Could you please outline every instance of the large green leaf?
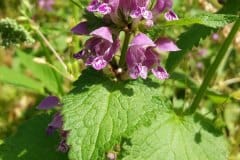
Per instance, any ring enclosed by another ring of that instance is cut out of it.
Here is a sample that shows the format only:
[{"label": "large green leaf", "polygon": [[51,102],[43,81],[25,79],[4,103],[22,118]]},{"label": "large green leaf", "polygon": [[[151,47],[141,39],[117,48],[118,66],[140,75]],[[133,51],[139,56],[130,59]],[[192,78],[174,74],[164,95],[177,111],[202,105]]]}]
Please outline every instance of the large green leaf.
[{"label": "large green leaf", "polygon": [[161,96],[163,91],[159,89],[159,83],[155,82],[150,79],[143,81],[135,81],[125,82],[119,81],[115,82],[104,76],[100,73],[95,71],[85,71],[80,78],[75,84],[77,87],[68,95],[63,100],[63,104],[64,104],[62,113],[64,117],[64,130],[70,130],[68,142],[71,147],[70,154],[70,159],[77,160],[88,160],[103,159],[106,152],[113,148],[116,144],[120,144],[121,135],[129,135],[140,126],[145,125],[149,125],[152,119],[154,119],[160,108],[164,107],[164,103],[155,103],[153,100],[153,96]]},{"label": "large green leaf", "polygon": [[143,127],[135,132],[132,136],[131,142],[131,146],[127,146],[128,150],[128,155],[122,159],[127,160],[228,160],[228,145],[223,135],[216,129],[214,127],[209,120],[204,119],[202,116],[198,115],[185,117],[176,115],[172,110],[166,110],[157,116],[157,118],[150,127]]},{"label": "large green leaf", "polygon": [[197,24],[203,25],[208,27],[217,28],[222,27],[237,20],[238,16],[234,15],[220,14],[215,14],[207,13],[209,14],[205,14],[197,15],[193,17],[182,18],[178,20],[172,21],[168,21],[164,23],[157,25],[157,27],[161,27],[176,26],[186,26],[190,25]]},{"label": "large green leaf", "polygon": [[2,66],[0,66],[0,81],[4,83],[8,83],[13,85],[23,87],[31,90],[38,93],[43,94],[44,94],[44,88],[42,84],[42,83],[39,82],[25,75],[24,74],[9,68]]},{"label": "large green leaf", "polygon": [[57,95],[59,95],[63,92],[62,89],[63,77],[53,69],[45,64],[39,64],[33,61],[33,57],[19,50],[18,52],[17,50],[17,54],[19,57],[21,62],[27,69],[31,71],[34,77],[40,80],[47,89],[51,92]]},{"label": "large green leaf", "polygon": [[3,144],[0,144],[0,160],[67,160],[67,154],[64,154],[56,151],[57,145],[59,144],[60,140],[56,134],[55,134],[51,136],[47,136],[45,131],[48,124],[51,120],[51,116],[45,115],[41,115],[34,118],[23,123],[20,127],[15,135],[6,139]]}]

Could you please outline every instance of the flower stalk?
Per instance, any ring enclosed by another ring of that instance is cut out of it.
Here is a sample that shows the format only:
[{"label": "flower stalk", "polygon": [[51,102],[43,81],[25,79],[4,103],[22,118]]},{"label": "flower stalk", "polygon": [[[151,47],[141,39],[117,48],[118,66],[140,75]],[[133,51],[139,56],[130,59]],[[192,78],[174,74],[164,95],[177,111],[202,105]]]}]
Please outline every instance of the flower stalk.
[{"label": "flower stalk", "polygon": [[199,105],[200,102],[204,95],[209,84],[213,78],[216,71],[223,59],[226,54],[228,49],[232,42],[240,26],[240,18],[238,18],[238,19],[235,23],[228,36],[221,48],[215,59],[213,63],[208,70],[204,80],[200,87],[194,100],[192,104],[186,112],[187,115],[192,114],[194,113]]},{"label": "flower stalk", "polygon": [[129,32],[125,32],[125,36],[121,52],[121,56],[119,61],[119,65],[121,68],[125,68],[126,66],[126,55],[128,48],[128,46],[130,42],[131,37],[131,33]]}]

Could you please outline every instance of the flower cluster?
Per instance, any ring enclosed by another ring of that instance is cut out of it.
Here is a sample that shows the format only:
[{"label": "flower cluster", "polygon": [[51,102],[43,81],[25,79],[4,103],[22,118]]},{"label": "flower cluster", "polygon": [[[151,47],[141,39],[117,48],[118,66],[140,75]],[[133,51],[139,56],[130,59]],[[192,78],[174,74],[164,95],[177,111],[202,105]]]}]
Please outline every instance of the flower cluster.
[{"label": "flower cluster", "polygon": [[[88,35],[92,37],[88,40],[87,40],[84,48],[80,52],[75,54],[74,58],[83,60],[87,66],[92,66],[95,70],[100,70],[106,67],[112,60],[120,48],[120,44],[119,35],[121,31],[125,31],[125,37],[133,35],[131,42],[123,45],[128,45],[127,48],[126,53],[122,52],[121,54],[125,54],[124,56],[120,55],[120,62],[123,57],[126,65],[119,67],[123,68],[126,66],[130,77],[133,79],[140,77],[146,79],[149,71],[151,71],[157,78],[162,79],[168,78],[168,74],[164,68],[160,66],[159,51],[175,51],[180,50],[173,41],[165,37],[157,39],[154,43],[148,36],[143,33],[139,32],[138,28],[139,24],[145,24],[146,27],[153,27],[155,22],[161,14],[164,14],[165,19],[168,21],[179,19],[172,9],[172,0],[92,0],[87,9],[87,11],[95,14],[102,15],[102,20],[104,25],[94,30],[90,31],[88,24],[91,19],[80,23],[72,29],[72,32],[79,35]],[[122,46],[122,49],[127,47],[126,46]]]},{"label": "flower cluster", "polygon": [[22,43],[30,44],[34,42],[34,40],[29,33],[23,26],[18,24],[14,19],[6,18],[4,18],[0,20],[0,46],[7,47],[9,47],[13,45],[18,45]]}]

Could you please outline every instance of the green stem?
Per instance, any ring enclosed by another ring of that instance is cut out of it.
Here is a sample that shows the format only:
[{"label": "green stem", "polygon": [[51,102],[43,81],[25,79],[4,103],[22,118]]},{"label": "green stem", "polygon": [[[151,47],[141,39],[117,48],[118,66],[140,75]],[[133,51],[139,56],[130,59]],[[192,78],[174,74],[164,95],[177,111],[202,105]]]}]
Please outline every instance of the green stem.
[{"label": "green stem", "polygon": [[40,30],[38,26],[34,25],[32,25],[32,27],[36,32],[42,39],[46,45],[52,52],[57,59],[60,63],[66,72],[67,74],[68,70],[67,72],[67,67],[66,65],[59,54],[54,48],[51,44],[43,34]]},{"label": "green stem", "polygon": [[84,8],[82,6],[73,0],[70,0],[73,4],[80,8]]},{"label": "green stem", "polygon": [[121,55],[119,62],[119,66],[122,68],[124,68],[126,64],[126,54],[128,47],[131,37],[131,34],[129,32],[125,32],[125,37],[122,48]]},{"label": "green stem", "polygon": [[238,19],[234,25],[230,33],[222,46],[213,63],[210,67],[200,88],[192,104],[188,110],[187,109],[186,114],[193,114],[196,110],[199,105],[200,102],[203,97],[206,90],[214,75],[216,71],[222,60],[227,52],[227,51],[233,40],[240,26],[240,18],[238,18]]}]

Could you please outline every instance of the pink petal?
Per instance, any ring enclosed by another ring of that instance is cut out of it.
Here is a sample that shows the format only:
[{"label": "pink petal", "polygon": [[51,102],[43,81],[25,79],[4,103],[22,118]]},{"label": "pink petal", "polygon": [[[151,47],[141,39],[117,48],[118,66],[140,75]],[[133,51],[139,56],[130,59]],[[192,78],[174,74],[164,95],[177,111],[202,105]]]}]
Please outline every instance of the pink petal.
[{"label": "pink petal", "polygon": [[105,3],[102,3],[98,8],[98,12],[104,15],[108,14],[112,12],[112,10],[109,4]]},{"label": "pink petal", "polygon": [[87,7],[87,10],[90,12],[96,12],[97,11],[100,4],[101,3],[97,0],[93,0]]},{"label": "pink petal", "polygon": [[104,60],[102,56],[95,58],[92,63],[92,67],[97,70],[100,70],[106,67],[107,65],[107,61],[105,59]]},{"label": "pink petal", "polygon": [[157,68],[153,68],[152,71],[152,72],[154,75],[156,77],[161,80],[163,80],[169,78],[169,75],[165,69],[159,66]]},{"label": "pink petal", "polygon": [[136,36],[134,37],[136,38],[134,38],[129,46],[131,47],[132,46],[140,46],[144,48],[150,47],[154,47],[156,46],[154,42],[146,35],[142,33],[140,33]]},{"label": "pink petal", "polygon": [[162,51],[178,51],[180,50],[177,46],[171,39],[165,38],[160,38],[155,42],[157,46],[157,48],[158,48]]},{"label": "pink petal", "polygon": [[178,17],[176,13],[171,10],[168,12],[164,14],[166,15],[164,15],[166,20],[169,21],[178,20]]},{"label": "pink petal", "polygon": [[148,68],[145,66],[141,66],[140,74],[140,78],[141,77],[144,79],[148,78],[147,77],[148,72]]},{"label": "pink petal", "polygon": [[156,5],[154,7],[153,12],[156,14],[158,14],[164,11],[164,10],[172,8],[173,2],[172,4],[172,0],[157,0]]},{"label": "pink petal", "polygon": [[90,35],[94,36],[99,37],[108,41],[112,43],[113,43],[112,33],[110,29],[107,27],[101,27],[97,29],[90,33]]},{"label": "pink petal", "polygon": [[85,35],[89,34],[89,32],[87,28],[88,26],[87,27],[87,22],[85,21],[86,22],[81,22],[71,29],[71,30],[74,34],[81,35]]}]

